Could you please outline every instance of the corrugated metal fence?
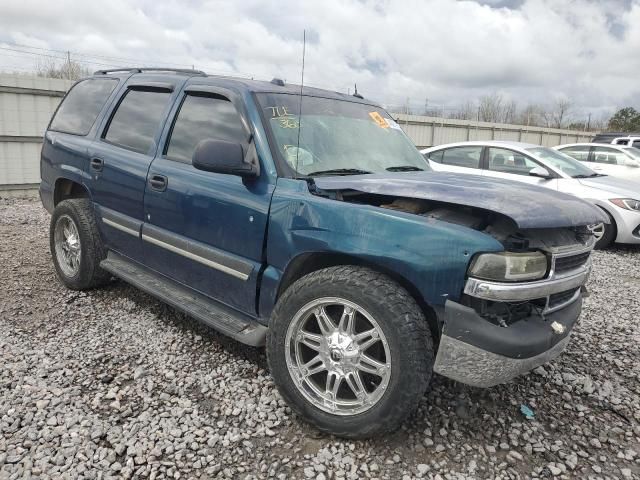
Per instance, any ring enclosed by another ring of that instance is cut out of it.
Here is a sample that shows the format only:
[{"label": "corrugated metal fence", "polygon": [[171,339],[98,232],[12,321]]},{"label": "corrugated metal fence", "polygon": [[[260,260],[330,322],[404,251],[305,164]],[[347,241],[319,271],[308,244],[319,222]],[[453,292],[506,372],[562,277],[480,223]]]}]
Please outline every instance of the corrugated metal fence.
[{"label": "corrugated metal fence", "polygon": [[73,82],[64,80],[22,75],[0,75],[0,190],[33,188],[40,182],[39,161],[43,133],[55,109],[63,96]]},{"label": "corrugated metal fence", "polygon": [[549,147],[567,143],[590,142],[595,134],[587,132],[539,127],[460,120],[400,114],[394,114],[393,116],[403,129],[419,148],[423,148],[447,143],[480,140],[502,140],[517,141],[543,145]]},{"label": "corrugated metal fence", "polygon": [[[33,189],[40,182],[39,169],[39,159],[42,137],[51,116],[64,94],[73,82],[66,80],[45,78],[22,75],[0,75],[0,191]],[[446,143],[478,139],[513,140],[552,146],[564,143],[590,141],[594,134],[582,132],[536,127],[457,120],[399,114],[393,116],[419,148]]]}]

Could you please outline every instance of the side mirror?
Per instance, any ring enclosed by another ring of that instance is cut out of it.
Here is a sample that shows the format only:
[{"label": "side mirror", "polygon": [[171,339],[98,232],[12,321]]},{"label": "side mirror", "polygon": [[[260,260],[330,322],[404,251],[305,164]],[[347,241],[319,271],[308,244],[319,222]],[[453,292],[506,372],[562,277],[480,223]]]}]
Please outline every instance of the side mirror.
[{"label": "side mirror", "polygon": [[637,160],[636,160],[629,158],[625,158],[624,163],[625,166],[630,167],[638,167],[640,166]]},{"label": "side mirror", "polygon": [[259,175],[259,169],[258,165],[245,162],[245,153],[241,144],[222,140],[206,139],[199,142],[192,157],[192,163],[194,168],[205,171],[223,174],[235,175],[243,177],[255,177]]},{"label": "side mirror", "polygon": [[539,166],[537,166],[530,170],[529,173],[530,176],[538,177],[546,179],[550,179],[551,177],[550,173],[549,172],[546,168]]}]

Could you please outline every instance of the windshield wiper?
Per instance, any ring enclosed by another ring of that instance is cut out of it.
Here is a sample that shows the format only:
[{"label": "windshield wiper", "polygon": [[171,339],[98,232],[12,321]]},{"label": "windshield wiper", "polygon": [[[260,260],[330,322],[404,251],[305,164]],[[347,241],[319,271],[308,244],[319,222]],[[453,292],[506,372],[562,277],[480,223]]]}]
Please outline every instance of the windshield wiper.
[{"label": "windshield wiper", "polygon": [[398,166],[394,166],[386,168],[387,171],[392,172],[400,172],[419,171],[423,171],[425,170],[421,168],[416,166],[406,165],[402,165]]},{"label": "windshield wiper", "polygon": [[351,168],[341,168],[337,169],[332,169],[312,172],[307,174],[309,176],[332,175],[352,175],[365,174],[369,174],[374,173],[369,171]]},{"label": "windshield wiper", "polygon": [[591,178],[596,177],[607,176],[604,174],[597,173],[593,173],[588,175],[583,174],[579,174],[572,177],[573,178]]}]

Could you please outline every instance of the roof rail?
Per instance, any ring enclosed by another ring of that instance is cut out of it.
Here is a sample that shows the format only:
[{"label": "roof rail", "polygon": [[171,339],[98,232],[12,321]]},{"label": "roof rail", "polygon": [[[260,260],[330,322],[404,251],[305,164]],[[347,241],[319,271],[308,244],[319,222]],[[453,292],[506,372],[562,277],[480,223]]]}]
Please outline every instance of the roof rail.
[{"label": "roof rail", "polygon": [[134,73],[151,72],[169,72],[189,74],[197,75],[202,76],[206,76],[207,74],[201,70],[189,69],[167,68],[160,68],[132,67],[127,68],[123,68],[102,70],[95,71],[93,75],[103,75],[111,73],[120,72],[130,72]]}]

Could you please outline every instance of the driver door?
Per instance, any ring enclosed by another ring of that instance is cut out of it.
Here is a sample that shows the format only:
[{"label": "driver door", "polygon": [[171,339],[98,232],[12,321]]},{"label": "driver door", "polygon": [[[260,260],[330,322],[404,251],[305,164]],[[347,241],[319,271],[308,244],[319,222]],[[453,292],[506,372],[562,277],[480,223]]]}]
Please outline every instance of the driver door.
[{"label": "driver door", "polygon": [[255,149],[247,123],[229,94],[219,93],[206,86],[187,86],[170,115],[161,142],[164,147],[153,160],[149,170],[144,200],[145,218],[142,237],[145,248],[146,262],[149,267],[206,295],[250,315],[256,315],[256,293],[258,276],[261,268],[270,200],[273,189],[264,170],[259,177],[243,179],[239,176],[202,171],[193,167],[191,159],[198,142],[207,139],[223,140],[241,144],[244,152],[255,155]]}]

